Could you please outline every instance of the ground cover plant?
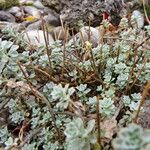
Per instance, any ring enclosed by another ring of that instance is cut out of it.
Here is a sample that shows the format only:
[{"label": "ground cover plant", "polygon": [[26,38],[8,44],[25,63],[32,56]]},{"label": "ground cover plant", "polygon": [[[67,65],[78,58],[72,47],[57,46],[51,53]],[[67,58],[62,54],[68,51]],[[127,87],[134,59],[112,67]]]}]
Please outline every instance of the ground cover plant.
[{"label": "ground cover plant", "polygon": [[35,150],[39,149],[50,150],[96,150],[101,149],[106,150],[110,149],[119,150],[150,150],[150,131],[144,128],[139,124],[140,112],[144,112],[144,101],[149,98],[148,94],[150,87],[150,53],[149,49],[150,37],[150,26],[145,26],[144,29],[139,29],[133,19],[134,28],[129,24],[131,23],[127,18],[123,18],[118,28],[110,31],[109,23],[105,20],[101,26],[104,32],[98,46],[93,48],[89,36],[89,41],[64,42],[56,41],[50,46],[46,37],[46,29],[44,24],[43,29],[46,44],[39,46],[33,45],[24,40],[21,34],[11,28],[7,28],[3,29],[3,35],[0,39],[0,89],[0,114],[5,114],[0,116],[0,141],[1,147],[5,147],[5,149],[10,149]]}]

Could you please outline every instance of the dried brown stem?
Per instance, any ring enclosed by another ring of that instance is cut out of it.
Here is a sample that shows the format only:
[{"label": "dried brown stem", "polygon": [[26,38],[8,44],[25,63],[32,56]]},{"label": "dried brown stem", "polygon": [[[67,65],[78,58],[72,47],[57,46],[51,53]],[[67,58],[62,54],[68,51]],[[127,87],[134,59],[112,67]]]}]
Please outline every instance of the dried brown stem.
[{"label": "dried brown stem", "polygon": [[146,63],[147,63],[147,59],[145,57],[143,64],[142,68],[141,68],[137,74],[137,75],[134,80],[131,86],[128,86],[130,87],[126,90],[129,91],[131,88],[132,90],[132,88],[135,84],[142,72],[144,68]]},{"label": "dried brown stem", "polygon": [[37,98],[41,100],[47,105],[51,115],[54,126],[55,130],[56,129],[58,136],[59,139],[61,139],[61,135],[59,129],[57,127],[56,122],[55,115],[52,108],[50,103],[46,98],[44,95],[34,88],[29,80],[27,75],[23,69],[20,62],[18,61],[17,63],[25,78],[30,88],[33,95]]},{"label": "dried brown stem", "polygon": [[46,47],[46,51],[48,58],[49,64],[49,68],[50,76],[52,73],[52,66],[50,57],[51,53],[52,50],[49,48],[49,37],[48,30],[46,26],[46,24],[43,18],[42,19],[42,27],[44,38],[45,43]]},{"label": "dried brown stem", "polygon": [[150,20],[149,20],[147,12],[145,6],[145,0],[142,0],[143,4],[144,13],[147,21],[150,25]]},{"label": "dried brown stem", "polygon": [[139,103],[138,109],[136,113],[135,118],[133,120],[134,123],[137,123],[138,118],[141,108],[143,105],[147,95],[148,95],[148,93],[150,89],[150,82],[149,80],[145,87],[143,91],[141,100],[140,101],[140,105]]},{"label": "dried brown stem", "polygon": [[150,36],[148,37],[142,42],[133,49],[133,52],[135,52],[134,59],[134,61],[131,69],[130,74],[126,88],[125,92],[123,93],[127,93],[128,91],[130,82],[134,73],[134,69],[135,69],[137,63],[138,63],[144,52],[145,51],[141,51],[137,59],[136,60],[137,53],[137,49],[141,46],[148,40],[150,39]]},{"label": "dried brown stem", "polygon": [[101,140],[101,131],[100,120],[100,116],[99,103],[99,98],[97,96],[97,104],[96,108],[97,116],[97,120],[98,134],[98,141],[100,148],[101,149],[102,149]]}]

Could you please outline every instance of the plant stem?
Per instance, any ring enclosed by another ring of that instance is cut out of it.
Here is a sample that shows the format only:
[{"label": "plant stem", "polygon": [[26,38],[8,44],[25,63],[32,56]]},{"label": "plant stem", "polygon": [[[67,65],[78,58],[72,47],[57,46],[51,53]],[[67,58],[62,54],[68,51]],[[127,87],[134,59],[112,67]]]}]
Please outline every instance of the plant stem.
[{"label": "plant stem", "polygon": [[46,47],[46,51],[49,63],[49,67],[50,69],[49,70],[51,76],[52,74],[52,66],[50,56],[52,51],[49,47],[49,37],[48,30],[45,23],[44,19],[42,17],[42,27],[44,38],[45,43]]},{"label": "plant stem", "polygon": [[141,108],[143,105],[147,95],[148,95],[148,93],[150,89],[150,82],[149,80],[145,87],[143,91],[141,100],[139,105],[138,108],[137,112],[134,119],[133,120],[134,123],[137,123],[138,118]]},{"label": "plant stem", "polygon": [[37,98],[41,100],[47,105],[51,115],[55,130],[57,131],[58,137],[60,141],[61,139],[61,135],[59,129],[57,128],[55,115],[51,105],[47,98],[41,93],[33,87],[30,81],[29,80],[27,75],[23,69],[20,62],[18,60],[17,63],[25,78],[30,88],[33,95]]},{"label": "plant stem", "polygon": [[99,104],[99,100],[97,96],[97,104],[96,108],[97,114],[97,119],[98,133],[98,141],[100,148],[101,149],[102,149],[101,140],[101,133],[100,129],[101,131],[100,122],[100,115]]}]

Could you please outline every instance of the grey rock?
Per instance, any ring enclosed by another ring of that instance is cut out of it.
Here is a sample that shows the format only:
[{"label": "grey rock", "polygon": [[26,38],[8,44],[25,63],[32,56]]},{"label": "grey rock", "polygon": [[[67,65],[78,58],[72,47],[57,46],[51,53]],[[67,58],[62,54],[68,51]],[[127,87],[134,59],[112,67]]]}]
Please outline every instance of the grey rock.
[{"label": "grey rock", "polygon": [[25,28],[29,26],[31,24],[35,22],[28,21],[24,21],[20,24],[23,24],[21,25],[25,27]]},{"label": "grey rock", "polygon": [[23,9],[24,7],[24,11],[30,15],[31,15],[37,18],[40,18],[41,14],[40,11],[36,8],[32,6],[24,6]]},{"label": "grey rock", "polygon": [[44,8],[43,4],[39,1],[35,1],[33,4],[33,6],[39,9],[43,9]]},{"label": "grey rock", "polygon": [[[27,31],[23,33],[24,38],[27,42],[31,42],[29,43],[37,46],[40,45],[45,45],[44,35],[42,30],[30,30],[32,31]],[[51,34],[48,34],[49,38],[49,42],[51,45],[54,41],[54,40]]]},{"label": "grey rock", "polygon": [[20,7],[15,6],[11,8],[7,11],[16,17],[17,19],[21,19],[23,15],[23,13],[21,11]]},{"label": "grey rock", "polygon": [[[91,42],[93,47],[96,47],[99,43],[101,36],[101,34],[99,30],[95,28],[91,27],[89,29],[89,26],[86,26],[81,28],[79,33],[78,33],[73,37],[75,41],[80,40],[80,42],[85,43],[86,41],[90,41]],[[73,42],[73,39],[71,39],[70,42]]]},{"label": "grey rock", "polygon": [[49,24],[53,26],[59,26],[60,25],[60,21],[59,18],[57,18],[54,14],[50,13],[46,16],[44,16],[44,20]]},{"label": "grey rock", "polygon": [[45,15],[45,17],[44,17],[47,23],[48,23],[54,26],[59,26],[60,24],[60,15],[55,11],[46,7],[43,9],[43,15]]},{"label": "grey rock", "polygon": [[124,13],[125,5],[124,0],[82,0],[42,0],[44,6],[46,6],[52,9],[56,10],[56,12],[60,13],[63,22],[70,27],[76,27],[78,26],[78,22],[82,20],[85,24],[83,25],[89,25],[89,19],[90,21],[90,25],[95,27],[99,25],[101,23],[102,19],[102,14],[107,11],[110,15],[111,17],[110,21],[116,25],[119,23],[122,15],[122,10]]},{"label": "grey rock", "polygon": [[27,26],[27,30],[40,30],[41,28],[42,22],[43,21],[39,20],[35,22],[30,24]]},{"label": "grey rock", "polygon": [[70,34],[69,33],[65,33],[65,31],[62,26],[57,26],[59,27],[55,27],[52,32],[52,34],[55,40],[60,40],[64,41],[65,39],[65,35],[66,37],[67,38],[69,39],[70,38]]},{"label": "grey rock", "polygon": [[[131,16],[131,21],[132,19],[134,23],[135,21],[135,27],[138,27],[140,30],[144,25],[144,16],[140,11],[136,10],[134,10]],[[134,25],[133,24],[133,26],[134,26]]]},{"label": "grey rock", "polygon": [[19,7],[15,6],[13,7],[11,7],[8,11],[9,13],[14,14],[15,14],[21,11],[21,9]]},{"label": "grey rock", "polygon": [[22,18],[23,15],[22,12],[17,12],[15,15],[15,17],[20,18]]},{"label": "grey rock", "polygon": [[15,17],[13,15],[6,11],[0,11],[0,21],[14,22],[16,21]]},{"label": "grey rock", "polygon": [[0,30],[2,30],[6,27],[12,28],[16,31],[21,31],[23,28],[24,27],[20,24],[16,23],[6,22],[2,21],[2,23],[0,20]]}]

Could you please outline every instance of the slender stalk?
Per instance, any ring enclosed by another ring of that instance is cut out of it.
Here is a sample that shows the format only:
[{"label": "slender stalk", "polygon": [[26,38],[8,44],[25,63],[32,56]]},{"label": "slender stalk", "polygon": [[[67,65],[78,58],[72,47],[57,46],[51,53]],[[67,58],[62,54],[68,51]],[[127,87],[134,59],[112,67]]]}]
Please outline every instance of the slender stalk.
[{"label": "slender stalk", "polygon": [[67,36],[67,32],[68,32],[65,26],[63,33],[64,31],[65,34],[63,48],[63,62],[62,75],[63,77],[65,65],[66,57],[66,48]]},{"label": "slender stalk", "polygon": [[99,104],[99,100],[97,96],[97,108],[96,106],[97,114],[97,120],[98,134],[98,141],[100,148],[101,149],[102,149],[101,140],[101,133],[100,129],[101,131],[100,120],[100,115]]},{"label": "slender stalk", "polygon": [[44,19],[42,17],[42,27],[44,38],[45,43],[46,47],[46,52],[48,57],[49,65],[49,70],[51,76],[52,74],[52,66],[50,57],[51,53],[51,49],[49,47],[49,37],[48,30],[45,23]]},{"label": "slender stalk", "polygon": [[129,88],[129,85],[133,75],[134,71],[135,68],[137,63],[138,63],[144,52],[145,51],[141,51],[137,59],[136,60],[137,53],[137,49],[141,46],[148,40],[150,39],[150,36],[148,37],[144,40],[138,45],[133,49],[133,52],[135,52],[133,64],[131,69],[128,81],[125,92],[123,93],[127,93]]},{"label": "slender stalk", "polygon": [[96,66],[95,61],[91,47],[89,51],[90,51],[90,53],[91,57],[90,57],[93,68],[94,71],[97,76],[98,76],[99,80],[104,87],[105,87],[105,85],[101,77],[101,76],[98,71]]},{"label": "slender stalk", "polygon": [[142,0],[143,4],[144,13],[147,21],[150,25],[150,20],[149,20],[147,12],[145,6],[145,0]]},{"label": "slender stalk", "polygon": [[58,81],[59,80],[55,79],[56,78],[52,76],[45,71],[44,71],[36,66],[27,66],[27,68],[31,68],[41,73],[47,77],[50,78],[48,79],[54,82],[54,83],[58,83]]},{"label": "slender stalk", "polygon": [[145,58],[143,62],[143,66],[142,67],[137,74],[137,75],[134,80],[131,86],[128,86],[127,92],[128,91],[131,89],[132,89],[132,88],[135,84],[142,72],[144,68],[146,63],[147,63],[147,59]]},{"label": "slender stalk", "polygon": [[149,80],[145,87],[143,91],[142,96],[140,103],[138,107],[138,109],[136,113],[135,118],[133,120],[134,123],[138,123],[137,122],[141,108],[143,105],[147,95],[148,95],[148,93],[150,89],[150,82]]}]

